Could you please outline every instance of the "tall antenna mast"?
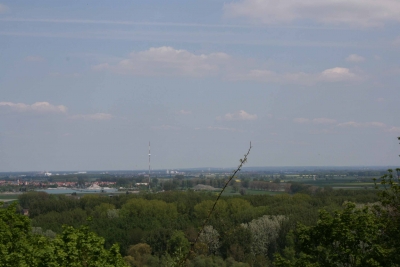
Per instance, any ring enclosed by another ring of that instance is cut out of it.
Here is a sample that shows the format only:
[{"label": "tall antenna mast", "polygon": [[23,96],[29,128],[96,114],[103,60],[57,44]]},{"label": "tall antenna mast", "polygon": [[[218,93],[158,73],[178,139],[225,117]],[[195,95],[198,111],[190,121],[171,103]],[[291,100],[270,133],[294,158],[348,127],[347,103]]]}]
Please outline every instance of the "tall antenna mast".
[{"label": "tall antenna mast", "polygon": [[150,181],[151,183],[150,172],[151,168],[150,163],[151,152],[150,151],[150,140],[149,143],[149,154],[148,152],[149,158],[149,170],[148,175],[149,177],[148,182],[148,186],[150,192]]}]

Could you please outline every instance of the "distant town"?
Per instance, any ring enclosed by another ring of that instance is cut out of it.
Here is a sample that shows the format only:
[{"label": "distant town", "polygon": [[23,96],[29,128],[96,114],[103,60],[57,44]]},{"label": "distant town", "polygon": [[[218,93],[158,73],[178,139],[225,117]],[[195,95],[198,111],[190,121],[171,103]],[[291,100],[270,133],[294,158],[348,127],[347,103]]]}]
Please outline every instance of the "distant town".
[{"label": "distant town", "polygon": [[[148,191],[189,190],[187,189],[212,191],[220,189],[233,172],[226,168],[200,168],[198,169],[161,170],[141,171],[101,171],[51,172],[47,171],[39,172],[7,172],[0,173],[0,192],[15,193],[38,190],[46,190],[51,193],[61,192],[60,190],[66,189],[75,190],[80,193],[98,192],[127,193],[138,193],[142,191]],[[383,174],[390,167],[381,167],[284,167],[244,168],[240,174],[229,184],[229,192],[233,194],[239,194],[254,193],[254,191],[276,192],[288,192],[293,183],[300,183],[314,188],[330,186],[334,189],[347,189],[370,188],[374,186],[373,179]],[[48,191],[57,189],[58,191]]]}]

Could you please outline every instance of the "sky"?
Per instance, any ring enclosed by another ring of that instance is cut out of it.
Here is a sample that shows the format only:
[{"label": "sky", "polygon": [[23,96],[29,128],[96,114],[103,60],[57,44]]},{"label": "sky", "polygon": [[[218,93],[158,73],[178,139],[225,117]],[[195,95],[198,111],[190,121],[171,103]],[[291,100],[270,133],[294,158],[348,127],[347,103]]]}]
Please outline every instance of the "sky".
[{"label": "sky", "polygon": [[140,170],[148,168],[148,145],[151,141],[151,164],[153,169],[166,169],[208,167],[235,167],[252,144],[247,166],[399,166],[400,147],[396,138],[400,135],[400,0],[268,0],[116,1],[91,0],[83,1],[21,0],[0,1],[0,171],[113,170]]}]

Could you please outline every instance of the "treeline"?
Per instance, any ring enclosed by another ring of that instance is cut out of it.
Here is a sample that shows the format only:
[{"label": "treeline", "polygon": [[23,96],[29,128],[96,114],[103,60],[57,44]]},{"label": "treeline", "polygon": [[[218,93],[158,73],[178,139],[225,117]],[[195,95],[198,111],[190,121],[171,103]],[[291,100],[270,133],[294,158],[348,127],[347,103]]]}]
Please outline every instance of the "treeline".
[{"label": "treeline", "polygon": [[[52,195],[41,192],[28,192],[19,197],[20,209],[29,209],[29,216],[36,231],[42,233],[62,233],[64,224],[76,227],[88,224],[89,230],[104,238],[106,248],[111,248],[113,244],[118,243],[122,254],[131,266],[166,266],[167,262],[189,251],[198,234],[200,228],[213,204],[216,197],[213,193],[194,192],[190,191],[173,191],[153,194],[125,195],[110,197],[102,195],[86,195],[80,198],[74,196]],[[288,234],[300,223],[306,226],[314,226],[318,218],[318,210],[324,209],[330,212],[340,209],[346,201],[361,203],[372,203],[378,201],[377,192],[364,190],[350,191],[325,189],[311,190],[309,186],[297,184],[297,194],[284,194],[275,196],[261,195],[249,195],[229,197],[222,197],[218,203],[203,234],[194,248],[190,260],[191,266],[268,266],[272,264],[276,253],[283,253],[288,245]],[[248,184],[260,183],[275,184],[255,181]]]}]

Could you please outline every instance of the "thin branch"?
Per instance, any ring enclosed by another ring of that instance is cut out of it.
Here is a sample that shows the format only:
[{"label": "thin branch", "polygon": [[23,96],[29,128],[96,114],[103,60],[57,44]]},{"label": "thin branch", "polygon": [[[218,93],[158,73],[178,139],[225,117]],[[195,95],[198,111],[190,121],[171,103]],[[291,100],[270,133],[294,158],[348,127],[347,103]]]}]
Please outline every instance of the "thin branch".
[{"label": "thin branch", "polygon": [[250,146],[246,154],[245,154],[243,159],[240,159],[240,163],[238,167],[234,170],[232,174],[227,181],[224,186],[219,193],[213,205],[211,210],[209,212],[207,217],[203,223],[203,224],[193,244],[192,245],[192,249],[187,253],[186,257],[181,260],[178,266],[183,266],[184,262],[189,258],[191,252],[193,252],[193,249],[198,241],[199,238],[205,227],[209,221],[213,212],[214,212],[216,206],[222,194],[228,185],[235,176],[241,169],[246,162],[247,162],[247,158],[250,152],[252,147],[251,143],[250,141]]}]

